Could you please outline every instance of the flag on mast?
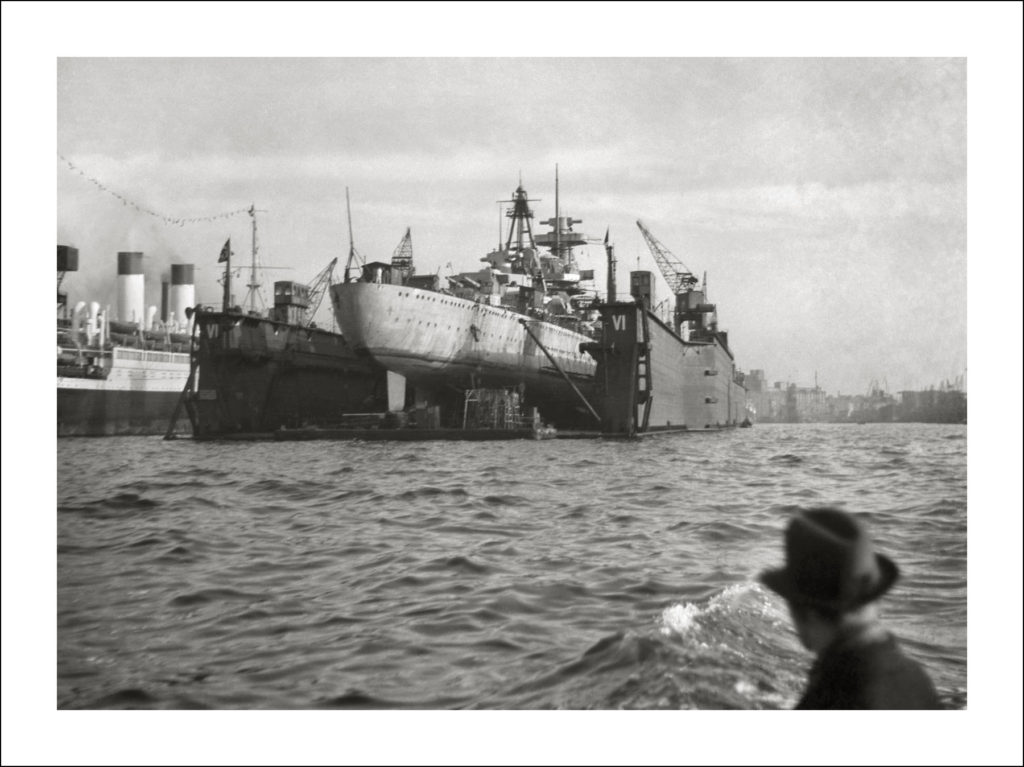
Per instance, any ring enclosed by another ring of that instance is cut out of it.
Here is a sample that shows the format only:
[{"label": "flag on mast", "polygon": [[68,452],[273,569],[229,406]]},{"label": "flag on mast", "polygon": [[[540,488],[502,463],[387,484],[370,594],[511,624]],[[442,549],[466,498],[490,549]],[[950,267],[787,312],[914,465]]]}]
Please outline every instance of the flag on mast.
[{"label": "flag on mast", "polygon": [[230,255],[232,255],[230,248],[230,237],[229,237],[222,249],[217,263],[225,262],[229,260]]}]

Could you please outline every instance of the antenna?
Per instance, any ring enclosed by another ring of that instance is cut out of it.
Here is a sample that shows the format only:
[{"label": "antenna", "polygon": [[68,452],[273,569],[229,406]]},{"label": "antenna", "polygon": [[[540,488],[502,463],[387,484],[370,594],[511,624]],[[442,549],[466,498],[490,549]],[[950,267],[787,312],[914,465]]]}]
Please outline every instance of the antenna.
[{"label": "antenna", "polygon": [[559,186],[558,165],[556,162],[556,176],[555,205],[555,220],[554,239],[555,241],[554,254],[561,259],[560,242],[560,236],[561,224],[559,204]]},{"label": "antenna", "polygon": [[354,241],[352,229],[350,205],[349,187],[346,187],[346,204],[347,220],[350,243],[350,257],[354,250]]}]

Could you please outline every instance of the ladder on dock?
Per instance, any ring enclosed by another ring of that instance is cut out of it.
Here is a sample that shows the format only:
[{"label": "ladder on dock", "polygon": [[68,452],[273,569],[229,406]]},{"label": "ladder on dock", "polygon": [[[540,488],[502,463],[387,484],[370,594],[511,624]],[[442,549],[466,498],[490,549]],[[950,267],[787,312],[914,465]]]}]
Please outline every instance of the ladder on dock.
[{"label": "ladder on dock", "polygon": [[194,435],[196,430],[197,416],[194,403],[196,374],[199,366],[196,344],[196,331],[198,327],[198,322],[194,322],[191,335],[189,352],[190,360],[190,370],[185,385],[173,411],[164,440],[171,440],[177,438],[175,430],[183,406],[187,412]]},{"label": "ladder on dock", "polygon": [[645,433],[648,428],[653,396],[653,382],[651,366],[651,351],[648,312],[645,307],[640,307],[642,339],[637,346],[636,394],[635,401],[638,408],[642,405],[643,409],[642,415],[638,414],[638,433]]}]

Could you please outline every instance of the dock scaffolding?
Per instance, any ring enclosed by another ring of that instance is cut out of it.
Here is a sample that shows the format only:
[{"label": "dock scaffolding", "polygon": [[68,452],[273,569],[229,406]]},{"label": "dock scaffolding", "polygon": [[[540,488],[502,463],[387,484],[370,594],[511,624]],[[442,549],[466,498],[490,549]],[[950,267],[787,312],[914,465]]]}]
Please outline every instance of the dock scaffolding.
[{"label": "dock scaffolding", "polygon": [[464,402],[463,429],[480,429],[513,430],[533,427],[537,415],[524,416],[522,412],[522,400],[520,392],[514,389],[477,389],[467,389],[464,394]]}]

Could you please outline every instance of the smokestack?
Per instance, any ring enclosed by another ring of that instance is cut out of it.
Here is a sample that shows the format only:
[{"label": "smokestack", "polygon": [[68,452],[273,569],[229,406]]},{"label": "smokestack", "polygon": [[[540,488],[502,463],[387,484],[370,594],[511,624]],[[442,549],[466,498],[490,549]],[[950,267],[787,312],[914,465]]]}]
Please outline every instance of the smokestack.
[{"label": "smokestack", "polygon": [[78,249],[73,247],[64,245],[57,245],[57,272],[78,271]]},{"label": "smokestack", "polygon": [[171,279],[169,309],[174,315],[177,321],[185,329],[191,324],[191,320],[186,320],[185,308],[194,306],[195,299],[194,280],[194,264],[174,264],[171,268]]},{"label": "smokestack", "polygon": [[142,323],[144,319],[144,277],[142,261],[143,257],[143,252],[118,252],[118,319],[122,322]]},{"label": "smokestack", "polygon": [[170,284],[167,280],[161,282],[161,310],[160,314],[161,322],[166,323],[168,322],[169,302],[169,292]]}]

